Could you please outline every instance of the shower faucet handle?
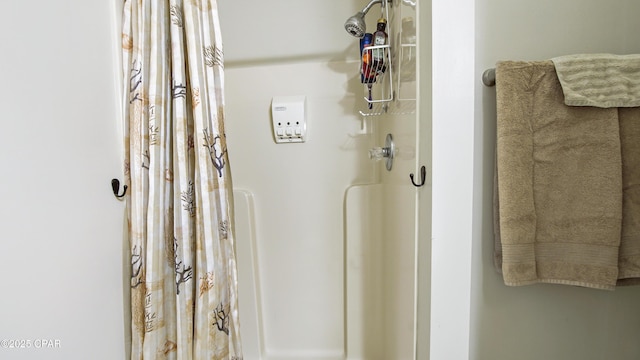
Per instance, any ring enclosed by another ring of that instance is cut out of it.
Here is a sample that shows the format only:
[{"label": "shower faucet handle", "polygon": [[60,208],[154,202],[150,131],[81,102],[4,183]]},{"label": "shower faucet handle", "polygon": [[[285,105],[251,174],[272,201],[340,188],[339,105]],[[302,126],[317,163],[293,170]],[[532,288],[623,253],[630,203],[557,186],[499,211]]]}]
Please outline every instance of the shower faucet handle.
[{"label": "shower faucet handle", "polygon": [[396,149],[394,144],[393,139],[391,134],[387,134],[384,147],[376,147],[369,150],[369,158],[376,161],[386,159],[386,168],[389,172],[391,170]]},{"label": "shower faucet handle", "polygon": [[391,156],[391,152],[389,148],[383,147],[376,147],[369,150],[369,158],[377,161],[382,160]]}]

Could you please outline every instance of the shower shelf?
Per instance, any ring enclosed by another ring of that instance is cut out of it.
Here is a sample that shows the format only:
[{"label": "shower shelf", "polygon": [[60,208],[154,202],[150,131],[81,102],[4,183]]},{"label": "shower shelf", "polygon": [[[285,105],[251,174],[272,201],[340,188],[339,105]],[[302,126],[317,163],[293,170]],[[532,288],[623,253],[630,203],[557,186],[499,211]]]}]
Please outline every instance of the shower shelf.
[{"label": "shower shelf", "polygon": [[[359,65],[360,78],[363,85],[363,91],[364,109],[359,112],[364,116],[379,115],[387,111],[394,95],[392,86],[393,72],[393,67],[391,53],[391,47],[388,45],[377,45],[364,48]],[[382,62],[371,60],[375,58],[382,59]],[[372,63],[363,61],[368,58]]]},{"label": "shower shelf", "polygon": [[[371,98],[369,98],[369,84],[363,82],[363,101],[359,113],[363,116],[381,116],[387,114],[415,114],[416,108],[416,44],[400,44],[398,54],[392,57],[392,49],[390,45],[383,45],[367,47],[362,51],[384,51],[384,72],[378,71],[374,81],[371,85]],[[360,70],[361,80],[363,79],[362,74],[369,70],[364,62],[360,61]],[[391,59],[396,59],[394,64]]]},{"label": "shower shelf", "polygon": [[397,115],[406,115],[415,114],[416,110],[416,100],[402,100],[396,99],[392,101],[372,104],[373,105],[371,109],[361,110],[358,112],[364,117],[380,116],[388,114]]}]

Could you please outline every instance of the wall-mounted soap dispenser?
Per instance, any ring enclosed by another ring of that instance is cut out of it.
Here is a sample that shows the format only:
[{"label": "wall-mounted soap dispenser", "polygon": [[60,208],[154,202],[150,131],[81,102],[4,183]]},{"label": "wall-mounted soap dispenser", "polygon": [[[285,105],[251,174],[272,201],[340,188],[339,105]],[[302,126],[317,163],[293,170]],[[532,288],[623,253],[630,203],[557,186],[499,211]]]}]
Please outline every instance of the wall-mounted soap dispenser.
[{"label": "wall-mounted soap dispenser", "polygon": [[306,106],[306,96],[282,96],[282,97],[273,97],[271,106],[273,135],[276,143],[301,143],[307,141]]}]

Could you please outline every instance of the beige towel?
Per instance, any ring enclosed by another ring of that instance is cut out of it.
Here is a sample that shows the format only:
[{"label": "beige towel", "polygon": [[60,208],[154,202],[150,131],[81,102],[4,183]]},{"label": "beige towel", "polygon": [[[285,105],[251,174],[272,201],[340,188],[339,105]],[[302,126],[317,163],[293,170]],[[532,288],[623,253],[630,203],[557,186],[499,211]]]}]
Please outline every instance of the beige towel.
[{"label": "beige towel", "polygon": [[620,108],[619,113],[623,182],[623,209],[622,232],[619,259],[619,277],[618,285],[634,285],[640,283],[640,108]]},{"label": "beige towel", "polygon": [[564,104],[562,91],[552,61],[530,62],[505,61],[496,64],[497,117],[497,180],[499,208],[498,226],[502,252],[502,271],[505,284],[514,286],[542,282],[574,285],[604,289],[614,289],[618,275],[618,250],[620,242],[622,215],[622,180],[618,108],[606,109],[587,107],[569,107]]},{"label": "beige towel", "polygon": [[618,285],[640,284],[640,141],[640,108],[636,107],[640,104],[640,55],[579,54],[559,57],[552,59],[565,96],[565,104],[577,106],[586,105],[601,107],[620,107],[619,112],[623,183],[623,207],[622,234],[619,252],[619,278]]},{"label": "beige towel", "polygon": [[564,92],[565,104],[573,106],[618,107],[635,107],[640,106],[640,55],[636,54],[626,55],[602,54],[577,54],[558,57],[552,59]]}]

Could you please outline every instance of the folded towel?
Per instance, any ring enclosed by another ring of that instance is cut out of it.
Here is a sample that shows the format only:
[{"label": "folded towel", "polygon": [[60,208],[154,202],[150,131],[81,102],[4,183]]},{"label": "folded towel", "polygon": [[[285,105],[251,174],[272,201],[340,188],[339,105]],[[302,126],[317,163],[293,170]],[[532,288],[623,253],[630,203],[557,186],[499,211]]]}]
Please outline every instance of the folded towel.
[{"label": "folded towel", "polygon": [[618,285],[638,284],[640,276],[640,140],[640,108],[620,108],[619,116],[622,162],[623,192],[622,236],[619,253],[619,277]]},{"label": "folded towel", "polygon": [[566,105],[577,106],[590,106],[607,108],[612,107],[635,107],[640,106],[640,55],[635,54],[629,55],[597,54],[578,54],[558,57],[551,59],[556,67],[557,74],[563,89]]},{"label": "folded towel", "polygon": [[640,67],[640,55],[580,54],[552,58],[565,96],[565,104],[577,106],[588,105],[602,107],[619,107],[619,119],[622,163],[623,189],[622,235],[619,251],[619,265],[618,285],[632,285],[640,283],[640,143],[636,140],[640,138]]},{"label": "folded towel", "polygon": [[[622,215],[622,180],[618,108],[568,107],[563,102],[562,90],[552,61],[528,62],[503,61],[496,65],[497,121],[497,179],[499,213],[497,221],[502,252],[502,271],[505,284],[514,286],[542,282],[574,285],[604,289],[614,289],[618,275],[618,250],[620,243]],[[496,254],[496,262],[500,262],[500,255]]]}]

